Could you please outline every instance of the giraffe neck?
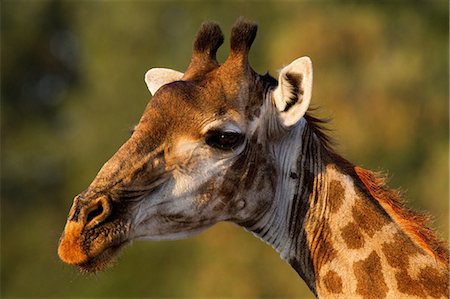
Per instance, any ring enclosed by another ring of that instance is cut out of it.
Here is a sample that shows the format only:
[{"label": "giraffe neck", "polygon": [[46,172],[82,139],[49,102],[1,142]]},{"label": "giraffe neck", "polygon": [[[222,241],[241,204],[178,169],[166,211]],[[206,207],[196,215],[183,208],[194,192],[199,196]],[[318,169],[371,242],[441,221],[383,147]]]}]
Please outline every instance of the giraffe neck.
[{"label": "giraffe neck", "polygon": [[273,203],[265,214],[255,222],[244,226],[251,232],[274,248],[297,272],[307,284],[313,293],[317,295],[315,281],[314,269],[308,244],[308,236],[305,227],[305,220],[309,213],[311,202],[318,198],[326,196],[326,178],[324,174],[325,166],[321,162],[322,149],[317,139],[307,127],[306,119],[302,119],[299,125],[290,131],[279,147],[272,148],[272,152],[278,162],[277,166],[278,180]]},{"label": "giraffe neck", "polygon": [[296,130],[289,143],[274,151],[280,160],[278,188],[275,194],[274,203],[265,215],[248,229],[273,247],[298,273],[316,296],[349,298],[347,296],[374,297],[396,296],[441,297],[448,296],[448,265],[437,260],[432,253],[422,248],[383,208],[358,179],[353,169],[342,165],[342,161],[327,152],[305,121]]}]

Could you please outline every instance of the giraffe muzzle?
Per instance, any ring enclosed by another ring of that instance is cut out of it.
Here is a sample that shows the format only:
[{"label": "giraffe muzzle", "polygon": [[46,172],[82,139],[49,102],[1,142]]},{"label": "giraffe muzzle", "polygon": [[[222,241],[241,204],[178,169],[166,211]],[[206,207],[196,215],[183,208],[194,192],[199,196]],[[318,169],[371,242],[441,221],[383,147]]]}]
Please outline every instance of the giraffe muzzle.
[{"label": "giraffe muzzle", "polygon": [[74,202],[70,212],[70,216],[67,222],[58,247],[58,254],[62,261],[74,265],[79,265],[85,263],[89,258],[88,246],[85,243],[84,232],[93,229],[98,226],[107,221],[112,212],[112,205],[110,200],[105,196],[101,196],[93,200],[87,201],[78,196],[74,200]]}]

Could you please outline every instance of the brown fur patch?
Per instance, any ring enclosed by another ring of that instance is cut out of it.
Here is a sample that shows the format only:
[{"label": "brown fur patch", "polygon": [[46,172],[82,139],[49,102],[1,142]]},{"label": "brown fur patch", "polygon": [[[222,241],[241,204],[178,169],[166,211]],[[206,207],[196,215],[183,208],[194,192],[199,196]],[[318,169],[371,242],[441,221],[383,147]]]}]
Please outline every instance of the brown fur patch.
[{"label": "brown fur patch", "polygon": [[425,297],[425,293],[423,289],[421,284],[417,281],[411,278],[411,276],[407,273],[406,269],[401,271],[402,272],[396,273],[395,277],[397,281],[397,285],[398,291],[404,294],[412,296],[418,296],[423,298]]},{"label": "brown fur patch", "polygon": [[327,272],[327,274],[322,278],[323,283],[328,291],[335,294],[342,293],[342,288],[343,288],[342,284],[342,280],[340,276],[334,271],[331,270]]},{"label": "brown fur patch", "polygon": [[385,178],[375,173],[356,166],[354,169],[357,175],[370,193],[379,203],[394,221],[401,226],[411,239],[421,247],[431,253],[431,254],[448,268],[449,266],[449,256],[447,246],[437,238],[433,231],[425,226],[431,217],[413,211],[405,207],[401,199],[399,192],[394,190],[388,189],[385,184]]},{"label": "brown fur patch", "polygon": [[328,205],[330,209],[331,213],[336,213],[342,205],[345,195],[345,190],[341,183],[342,182],[336,181],[338,180],[334,180],[330,182],[329,189],[328,194],[329,192],[329,198]]},{"label": "brown fur patch", "polygon": [[422,284],[427,295],[434,297],[440,296],[447,297],[449,296],[449,287],[448,289],[449,281],[449,271],[442,271],[440,274],[437,270],[430,267],[426,267],[421,270],[419,276],[419,280]]},{"label": "brown fur patch", "polygon": [[448,271],[442,271],[440,272],[436,269],[430,267],[426,267],[421,270],[418,276],[418,279],[414,279],[404,270],[396,274],[396,278],[399,291],[405,294],[415,296],[424,297],[429,296],[435,298],[444,297],[448,297],[449,293],[449,276]]},{"label": "brown fur patch", "polygon": [[394,236],[392,241],[384,243],[382,246],[382,250],[388,262],[392,267],[402,269],[406,269],[409,265],[409,256],[419,253],[423,253],[423,251],[417,246],[406,236],[402,233],[396,233]]},{"label": "brown fur patch", "polygon": [[361,295],[365,298],[383,298],[386,296],[388,289],[382,272],[381,259],[375,251],[371,251],[373,252],[364,260],[359,261],[354,263],[353,267],[355,276],[357,280],[357,294]]},{"label": "brown fur patch", "polygon": [[363,247],[365,242],[364,237],[361,233],[360,228],[353,222],[351,222],[345,226],[341,231],[341,235],[349,249],[358,249]]},{"label": "brown fur patch", "polygon": [[384,215],[378,211],[376,207],[373,203],[368,200],[359,197],[355,199],[355,204],[352,208],[352,214],[354,221],[360,228],[363,231],[371,237],[377,232],[381,230],[383,226],[389,224],[389,219]]},{"label": "brown fur patch", "polygon": [[395,276],[397,281],[398,290],[404,294],[425,297],[427,292],[431,296],[435,297],[439,294],[445,293],[448,287],[448,271],[445,271],[441,274],[435,269],[428,267],[421,270],[418,279],[413,279],[408,273],[408,269],[411,267],[409,257],[418,254],[424,254],[424,251],[410,240],[410,238],[402,233],[397,233],[394,237],[392,242],[387,242],[382,245],[382,250],[389,264],[390,265],[398,270]]}]

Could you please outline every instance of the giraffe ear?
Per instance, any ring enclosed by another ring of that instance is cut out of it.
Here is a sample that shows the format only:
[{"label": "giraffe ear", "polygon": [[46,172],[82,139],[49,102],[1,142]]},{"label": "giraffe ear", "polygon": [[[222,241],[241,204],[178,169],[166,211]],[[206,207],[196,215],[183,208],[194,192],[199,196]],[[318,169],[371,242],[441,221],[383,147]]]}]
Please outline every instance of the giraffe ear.
[{"label": "giraffe ear", "polygon": [[278,111],[279,119],[284,126],[289,127],[297,123],[304,115],[308,109],[312,93],[312,80],[313,78],[312,63],[310,58],[305,56],[297,59],[287,66],[282,69],[279,74],[279,84],[273,93],[273,99]]},{"label": "giraffe ear", "polygon": [[145,77],[145,81],[150,92],[153,96],[159,88],[164,85],[182,79],[183,73],[171,69],[161,68],[153,68],[146,72]]}]

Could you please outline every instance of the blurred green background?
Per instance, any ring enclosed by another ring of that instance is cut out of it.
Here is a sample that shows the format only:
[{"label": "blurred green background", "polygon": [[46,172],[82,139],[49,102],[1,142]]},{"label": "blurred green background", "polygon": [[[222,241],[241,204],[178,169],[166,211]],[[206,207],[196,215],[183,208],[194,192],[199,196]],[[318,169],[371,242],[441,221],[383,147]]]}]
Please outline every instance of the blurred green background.
[{"label": "blurred green background", "polygon": [[[220,224],[193,239],[167,242],[136,242],[125,250],[115,267],[97,275],[84,276],[59,261],[56,254],[57,244],[73,197],[87,187],[101,166],[129,136],[129,130],[139,119],[150,96],[142,78],[149,67],[169,67],[184,71],[189,63],[193,38],[202,20],[217,20],[228,39],[232,23],[240,14],[259,23],[259,32],[249,58],[255,70],[276,75],[276,70],[305,54],[313,59],[315,73],[313,105],[322,107],[315,114],[332,117],[333,134],[339,142],[337,150],[356,164],[375,170],[387,170],[391,178],[390,186],[405,189],[410,206],[430,212],[435,218],[434,226],[444,239],[448,239],[449,211],[448,135],[449,29],[448,1],[385,2],[379,3],[309,1],[303,2],[213,1],[209,2],[139,1],[1,1],[1,298],[132,297],[237,297],[246,298],[269,297],[312,297],[307,288],[294,271],[268,246],[240,228],[230,224]],[[217,54],[223,60],[229,51],[227,42]]]}]

